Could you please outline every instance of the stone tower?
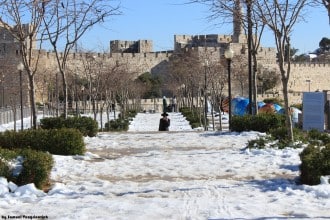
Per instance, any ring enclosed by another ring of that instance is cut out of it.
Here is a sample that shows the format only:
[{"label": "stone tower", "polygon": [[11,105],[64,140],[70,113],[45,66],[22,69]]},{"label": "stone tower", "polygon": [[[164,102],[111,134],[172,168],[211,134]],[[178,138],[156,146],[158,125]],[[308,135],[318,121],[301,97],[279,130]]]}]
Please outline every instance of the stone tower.
[{"label": "stone tower", "polygon": [[132,41],[116,40],[112,40],[114,41],[110,41],[110,49],[112,53],[144,53],[153,52],[153,44],[152,40],[144,40]]},{"label": "stone tower", "polygon": [[242,26],[243,15],[243,11],[240,0],[235,0],[233,14],[233,30],[232,43],[246,43],[246,37],[244,33],[243,24]]}]

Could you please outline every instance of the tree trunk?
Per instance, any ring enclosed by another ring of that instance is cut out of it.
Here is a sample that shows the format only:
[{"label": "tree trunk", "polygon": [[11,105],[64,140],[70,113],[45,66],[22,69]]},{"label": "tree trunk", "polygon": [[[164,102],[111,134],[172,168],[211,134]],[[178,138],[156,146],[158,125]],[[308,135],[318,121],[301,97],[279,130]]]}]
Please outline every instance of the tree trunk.
[{"label": "tree trunk", "polygon": [[222,131],[222,115],[223,113],[221,109],[222,103],[222,94],[220,93],[219,108],[218,107],[219,113],[219,130]]},{"label": "tree trunk", "polygon": [[67,114],[68,106],[68,94],[66,77],[65,70],[62,70],[61,73],[62,77],[63,93],[64,98],[63,109],[63,114],[64,118],[67,118],[68,112]]},{"label": "tree trunk", "polygon": [[294,141],[293,132],[293,127],[291,117],[291,111],[289,106],[288,89],[288,80],[284,80],[282,81],[283,85],[283,93],[284,101],[285,111],[286,121],[287,133],[289,140]]},{"label": "tree trunk", "polygon": [[289,140],[294,141],[293,135],[293,131],[291,117],[291,112],[289,107],[288,88],[288,81],[290,73],[290,62],[287,63],[287,69],[285,72],[285,64],[282,59],[279,60],[279,64],[282,80],[281,78],[283,90],[284,106],[285,111],[286,123],[287,133]]},{"label": "tree trunk", "polygon": [[257,92],[257,58],[255,50],[252,55],[253,57],[253,66],[252,70],[253,70],[252,74],[253,80],[252,79],[253,95],[253,103],[254,115],[257,115],[258,113],[258,109]]},{"label": "tree trunk", "polygon": [[30,98],[31,112],[32,124],[32,128],[35,129],[37,128],[37,113],[35,99],[35,88],[34,75],[30,74],[27,76],[29,76]]}]

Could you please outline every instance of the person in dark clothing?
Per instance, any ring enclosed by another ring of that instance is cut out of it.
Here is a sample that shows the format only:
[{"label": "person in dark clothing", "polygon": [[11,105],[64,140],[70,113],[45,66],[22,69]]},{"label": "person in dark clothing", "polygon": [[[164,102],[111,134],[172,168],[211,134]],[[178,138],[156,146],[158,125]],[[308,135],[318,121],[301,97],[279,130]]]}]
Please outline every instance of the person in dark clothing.
[{"label": "person in dark clothing", "polygon": [[164,116],[160,119],[159,127],[159,131],[169,131],[170,121],[170,120],[167,116],[169,115],[165,112],[160,116]]}]

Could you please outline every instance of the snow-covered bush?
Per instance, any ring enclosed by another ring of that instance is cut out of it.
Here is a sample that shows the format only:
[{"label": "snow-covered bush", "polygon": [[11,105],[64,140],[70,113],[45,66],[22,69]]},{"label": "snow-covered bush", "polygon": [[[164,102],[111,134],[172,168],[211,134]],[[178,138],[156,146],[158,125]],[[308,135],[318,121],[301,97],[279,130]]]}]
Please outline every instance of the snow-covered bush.
[{"label": "snow-covered bush", "polygon": [[40,190],[49,183],[50,174],[53,166],[53,159],[51,155],[47,153],[33,150],[29,149],[22,149],[12,150],[4,149],[0,148],[0,176],[4,177],[18,185],[24,185],[30,183],[34,183]]},{"label": "snow-covered bush", "polygon": [[34,183],[37,188],[42,189],[45,185],[49,184],[49,179],[50,175],[53,165],[53,160],[52,155],[49,154],[44,152],[36,151],[28,149],[25,149],[20,152],[20,155],[22,155],[24,159],[22,165],[23,167],[21,173],[18,175],[16,183],[19,185],[24,185],[30,183]]},{"label": "snow-covered bush", "polygon": [[330,175],[330,144],[326,144],[328,145],[322,147],[313,145],[310,145],[303,150],[300,155],[300,158],[302,162],[300,166],[300,180],[302,184],[313,185],[315,185],[320,184],[321,180],[320,181],[321,176],[325,176]]}]

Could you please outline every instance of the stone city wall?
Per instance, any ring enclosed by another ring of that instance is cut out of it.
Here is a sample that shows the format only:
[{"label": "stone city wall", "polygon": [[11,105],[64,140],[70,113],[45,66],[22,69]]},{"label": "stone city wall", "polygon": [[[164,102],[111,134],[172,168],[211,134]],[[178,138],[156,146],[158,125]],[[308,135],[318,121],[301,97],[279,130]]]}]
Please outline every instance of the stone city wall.
[{"label": "stone city wall", "polygon": [[[147,53],[73,53],[69,55],[69,59],[68,66],[81,66],[84,59],[93,59],[113,65],[120,64],[127,64],[128,70],[137,77],[139,75],[146,72],[150,72],[156,74],[166,74],[168,71],[168,62],[173,53],[171,52],[151,52]],[[290,103],[300,103],[302,98],[302,92],[306,91],[326,90],[330,90],[330,64],[303,63],[299,64],[292,64],[289,86]],[[56,72],[57,67],[54,53],[49,52],[43,51],[34,51],[41,54],[40,63],[40,69],[39,71],[50,74]],[[279,69],[274,59],[276,53],[274,48],[260,48],[258,52],[258,57],[259,63],[266,67]],[[7,72],[2,84],[5,89],[6,95],[9,90],[19,89],[18,78],[19,74],[16,68],[17,63],[13,64],[14,68],[11,68],[10,74]],[[224,47],[216,48],[218,47],[199,47],[191,49],[201,51],[205,50],[213,54],[213,60],[221,59],[221,55],[224,51]],[[37,89],[36,87],[37,97],[37,101],[45,100],[45,82],[37,75],[36,79]],[[235,54],[246,54],[245,44],[236,43],[238,44],[231,44],[235,50]],[[281,96],[282,90],[281,84],[274,89],[274,95],[276,97]],[[23,76],[23,82],[25,89],[27,85],[27,82],[26,76]],[[258,97],[263,98],[267,96],[273,96],[272,94],[268,94]],[[27,102],[26,92],[23,97]],[[3,68],[2,72],[10,68]],[[2,95],[3,98],[8,96]]]}]

